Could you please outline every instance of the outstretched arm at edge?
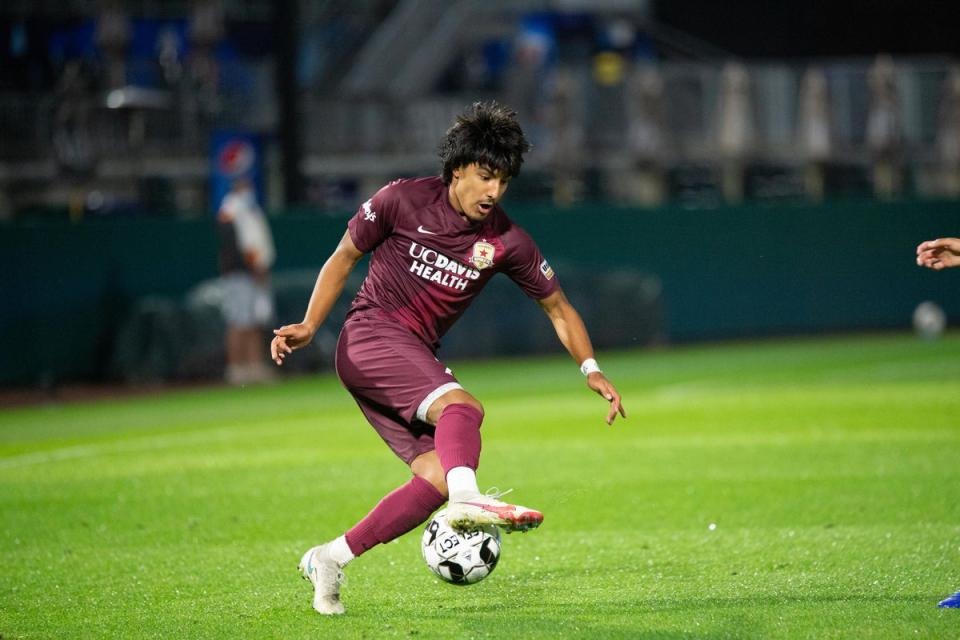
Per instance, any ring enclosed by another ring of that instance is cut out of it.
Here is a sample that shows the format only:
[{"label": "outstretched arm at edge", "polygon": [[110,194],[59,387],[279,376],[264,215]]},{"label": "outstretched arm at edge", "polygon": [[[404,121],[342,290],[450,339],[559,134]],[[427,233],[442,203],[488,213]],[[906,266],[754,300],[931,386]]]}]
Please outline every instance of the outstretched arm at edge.
[{"label": "outstretched arm at edge", "polygon": [[[589,335],[580,315],[568,300],[562,290],[558,290],[545,298],[537,301],[550,319],[560,341],[579,366],[585,361],[594,357],[593,350]],[[627,418],[619,393],[601,371],[592,371],[587,376],[587,386],[610,402],[610,409],[606,419],[607,424],[613,424],[618,412],[623,418]]]},{"label": "outstretched arm at edge", "polygon": [[937,271],[947,268],[960,266],[960,239],[949,237],[922,242],[916,249],[917,256],[916,260],[917,264]]},{"label": "outstretched arm at edge", "polygon": [[345,232],[337,247],[325,263],[319,274],[302,323],[282,326],[274,331],[275,336],[271,342],[271,357],[277,365],[282,365],[284,359],[295,350],[309,344],[317,330],[325,320],[339,297],[351,272],[363,255],[355,246],[348,232]]}]

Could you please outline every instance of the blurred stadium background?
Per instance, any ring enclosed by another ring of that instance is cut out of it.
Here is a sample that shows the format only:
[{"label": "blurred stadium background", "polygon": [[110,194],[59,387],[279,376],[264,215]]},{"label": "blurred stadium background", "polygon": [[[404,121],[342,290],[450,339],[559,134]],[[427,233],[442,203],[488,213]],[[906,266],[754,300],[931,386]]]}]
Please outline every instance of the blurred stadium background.
[{"label": "blurred stadium background", "polygon": [[[242,149],[261,192],[279,249],[274,281],[280,323],[300,319],[317,271],[359,203],[391,178],[436,173],[435,145],[456,113],[475,100],[495,98],[517,109],[535,148],[505,201],[508,212],[534,233],[602,349],[728,338],[907,328],[918,303],[933,300],[954,320],[960,316],[956,275],[923,272],[913,265],[913,247],[924,238],[960,234],[960,43],[949,3],[784,3],[645,0],[445,0],[177,0],[75,1],[5,0],[0,6],[0,306],[0,386],[54,390],[64,383],[219,379],[225,366],[216,269],[215,202]],[[504,279],[482,298],[446,341],[448,358],[538,352],[559,349],[541,313]],[[329,328],[293,366],[295,371],[328,369],[346,295]]]}]

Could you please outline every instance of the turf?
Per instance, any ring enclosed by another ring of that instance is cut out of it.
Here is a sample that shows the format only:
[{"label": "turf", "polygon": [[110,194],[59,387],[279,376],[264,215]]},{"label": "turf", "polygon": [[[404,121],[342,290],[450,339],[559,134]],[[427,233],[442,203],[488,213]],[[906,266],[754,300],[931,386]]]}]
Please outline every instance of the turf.
[{"label": "turf", "polygon": [[310,588],[294,570],[302,550],[342,531],[406,476],[332,376],[293,379],[271,387],[183,391],[150,397],[15,409],[0,414],[0,638],[453,638],[847,638],[958,637],[960,611],[936,608],[960,583],[960,335],[929,343],[901,335],[746,343],[602,354],[600,361],[624,395],[629,419],[607,427],[603,402],[585,390],[574,365],[562,358],[453,364],[462,383],[484,401],[487,412],[481,484],[515,488],[516,499],[545,510],[545,525],[535,532],[507,537],[501,563],[490,579],[465,589],[442,584],[421,564],[418,530],[348,566],[347,616],[330,619],[312,613]]}]

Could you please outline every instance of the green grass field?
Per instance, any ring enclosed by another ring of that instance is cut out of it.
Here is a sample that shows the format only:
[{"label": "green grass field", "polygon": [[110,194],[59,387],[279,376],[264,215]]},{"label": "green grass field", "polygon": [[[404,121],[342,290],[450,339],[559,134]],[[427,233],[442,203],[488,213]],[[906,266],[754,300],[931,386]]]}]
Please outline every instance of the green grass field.
[{"label": "green grass field", "polygon": [[563,358],[451,364],[466,387],[484,402],[487,414],[480,484],[515,488],[511,497],[545,511],[545,525],[535,532],[505,537],[502,563],[487,581],[465,589],[442,584],[422,565],[418,530],[369,553],[348,567],[347,616],[326,619],[311,611],[311,586],[300,579],[295,567],[303,550],[340,533],[407,476],[332,376],[294,379],[271,387],[182,391],[139,398],[0,411],[0,638],[560,638],[958,638],[960,610],[937,609],[936,602],[960,588],[960,335],[929,344],[905,335],[732,344],[600,355],[600,362],[624,395],[629,419],[609,428],[603,421],[605,404],[587,391],[574,364]]}]

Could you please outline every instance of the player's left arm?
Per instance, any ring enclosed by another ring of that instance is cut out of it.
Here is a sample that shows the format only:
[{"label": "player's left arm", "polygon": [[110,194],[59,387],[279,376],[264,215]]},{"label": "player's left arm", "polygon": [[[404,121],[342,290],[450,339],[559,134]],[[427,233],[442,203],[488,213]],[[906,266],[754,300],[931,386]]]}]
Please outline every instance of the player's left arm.
[{"label": "player's left arm", "polygon": [[[586,328],[580,315],[568,300],[561,289],[557,288],[553,293],[537,301],[552,323],[559,340],[578,364],[594,357],[592,345]],[[592,371],[587,376],[587,385],[593,390],[610,402],[610,409],[606,419],[608,425],[613,423],[618,413],[626,419],[626,414],[619,394],[614,386],[601,371]]]}]

